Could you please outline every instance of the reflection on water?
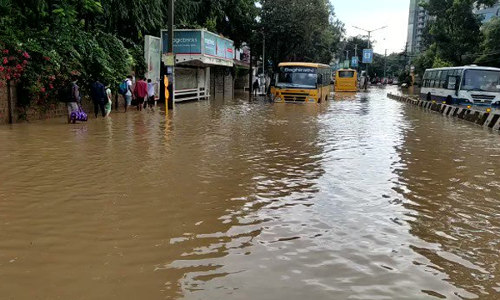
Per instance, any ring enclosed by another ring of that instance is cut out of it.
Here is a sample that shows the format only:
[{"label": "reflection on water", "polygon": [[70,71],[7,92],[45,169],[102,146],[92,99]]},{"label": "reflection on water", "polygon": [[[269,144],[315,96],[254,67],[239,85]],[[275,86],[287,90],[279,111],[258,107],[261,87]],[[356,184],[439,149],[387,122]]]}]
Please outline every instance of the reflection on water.
[{"label": "reflection on water", "polygon": [[91,120],[86,124],[71,126],[55,121],[0,127],[0,278],[0,294],[9,299],[302,299],[498,299],[500,288],[498,260],[499,252],[499,182],[500,157],[498,136],[470,125],[431,114],[385,98],[386,89],[366,93],[335,95],[335,100],[319,105],[252,103],[240,98],[230,101],[216,100],[179,105],[173,113],[155,112],[116,114],[110,119]]}]

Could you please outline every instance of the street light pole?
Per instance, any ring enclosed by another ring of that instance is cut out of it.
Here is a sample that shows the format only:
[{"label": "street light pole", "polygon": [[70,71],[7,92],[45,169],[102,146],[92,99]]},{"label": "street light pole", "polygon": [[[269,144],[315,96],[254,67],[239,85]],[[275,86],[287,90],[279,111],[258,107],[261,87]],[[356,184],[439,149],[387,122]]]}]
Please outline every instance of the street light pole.
[{"label": "street light pole", "polygon": [[[361,28],[360,28],[356,26],[352,26],[355,28],[359,30],[360,30],[364,31],[368,33],[368,49],[371,49],[371,33],[373,32],[387,28],[387,26],[383,26],[383,27],[372,30],[368,30]],[[368,76],[369,66],[369,64],[367,64],[366,69],[367,76]]]}]

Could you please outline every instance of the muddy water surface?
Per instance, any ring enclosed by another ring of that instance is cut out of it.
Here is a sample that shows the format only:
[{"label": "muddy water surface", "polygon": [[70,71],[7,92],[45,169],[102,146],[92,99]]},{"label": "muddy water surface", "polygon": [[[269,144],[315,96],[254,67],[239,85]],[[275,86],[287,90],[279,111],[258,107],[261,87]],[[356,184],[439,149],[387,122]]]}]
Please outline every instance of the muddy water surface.
[{"label": "muddy water surface", "polygon": [[367,94],[337,95],[336,100],[319,105],[278,105],[242,100],[201,102],[178,105],[173,115],[166,118],[164,112],[115,114],[108,120],[91,120],[85,124],[67,126],[60,120],[0,127],[0,299],[90,299],[95,300],[160,299],[287,299],[500,299],[500,136],[465,122],[445,118],[386,98],[387,90],[374,90]]}]

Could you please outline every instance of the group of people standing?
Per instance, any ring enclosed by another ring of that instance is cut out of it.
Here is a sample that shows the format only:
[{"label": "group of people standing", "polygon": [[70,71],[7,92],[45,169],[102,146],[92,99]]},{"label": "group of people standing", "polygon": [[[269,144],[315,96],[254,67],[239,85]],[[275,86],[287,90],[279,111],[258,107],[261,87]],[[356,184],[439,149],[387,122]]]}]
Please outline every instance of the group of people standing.
[{"label": "group of people standing", "polygon": [[[157,83],[153,83],[149,78],[146,83],[146,77],[141,77],[134,85],[132,76],[128,76],[120,85],[119,92],[123,96],[125,104],[125,113],[129,107],[133,105],[140,111],[148,106],[152,109],[155,103],[155,87]],[[101,82],[95,78],[90,85],[90,94],[94,107],[94,115],[97,118],[101,112],[102,117],[107,117],[111,113],[113,100],[112,92],[110,86]],[[68,112],[68,122],[71,122],[70,118],[73,112],[81,111],[81,97],[80,88],[78,85],[78,77],[75,75],[71,77],[71,83],[63,88],[59,91],[62,102],[65,102]]]},{"label": "group of people standing", "polygon": [[146,80],[144,76],[140,77],[134,87],[132,80],[132,76],[128,76],[120,85],[119,91],[125,99],[125,112],[127,112],[128,107],[132,106],[136,106],[137,110],[141,111],[149,106],[152,110],[155,102],[155,89],[156,83],[153,83],[151,79]]}]

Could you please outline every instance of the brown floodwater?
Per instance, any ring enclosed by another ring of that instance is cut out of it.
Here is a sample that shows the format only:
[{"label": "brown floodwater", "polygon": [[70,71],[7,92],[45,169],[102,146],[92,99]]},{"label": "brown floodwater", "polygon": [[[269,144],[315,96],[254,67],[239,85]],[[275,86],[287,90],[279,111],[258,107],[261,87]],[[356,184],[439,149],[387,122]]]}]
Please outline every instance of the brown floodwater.
[{"label": "brown floodwater", "polygon": [[166,117],[164,111],[118,113],[107,119],[92,119],[85,124],[67,125],[62,119],[0,127],[0,300],[61,299],[84,300],[188,299],[257,299],[261,300],[346,299],[500,299],[500,136],[492,131],[387,99],[385,89],[373,89],[370,93],[336,95],[336,100],[319,105],[272,104],[261,101],[250,103],[242,98],[178,104],[174,113]]}]

